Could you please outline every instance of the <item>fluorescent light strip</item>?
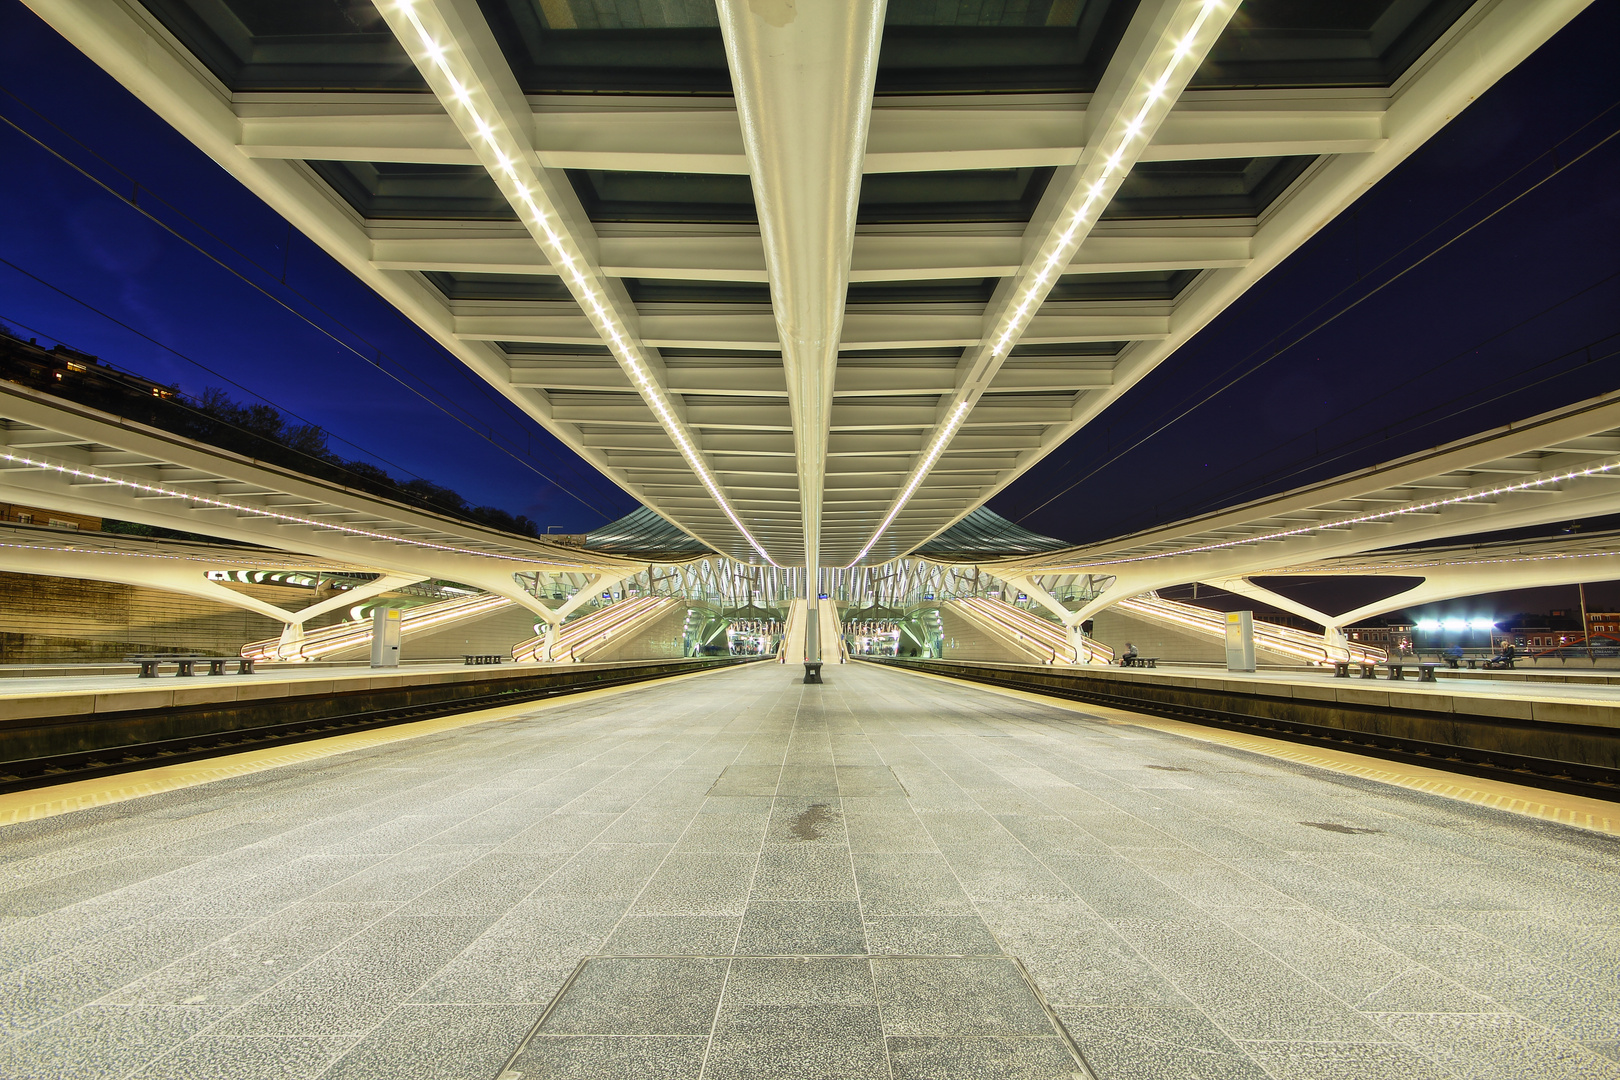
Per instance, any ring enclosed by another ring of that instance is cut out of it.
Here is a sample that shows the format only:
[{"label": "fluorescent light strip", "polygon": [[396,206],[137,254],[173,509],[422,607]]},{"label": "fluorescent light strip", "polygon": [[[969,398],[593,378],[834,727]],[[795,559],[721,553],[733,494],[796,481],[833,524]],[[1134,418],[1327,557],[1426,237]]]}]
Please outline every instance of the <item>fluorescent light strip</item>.
[{"label": "fluorescent light strip", "polygon": [[1332,521],[1279,532],[1165,552],[1086,563],[1055,564],[1041,567],[1042,573],[1135,563],[1206,552],[1306,535],[1319,531],[1387,520],[1405,515],[1438,509],[1449,506],[1476,502],[1499,495],[1520,492],[1593,475],[1611,472],[1620,467],[1620,458],[1602,465],[1548,475],[1520,483],[1483,488],[1450,498],[1410,504],[1396,509]]},{"label": "fluorescent light strip", "polygon": [[850,569],[860,562],[877,542],[904,507],[936,461],[944,451],[974,404],[969,401],[961,401],[956,404],[946,421],[937,432],[924,456],[914,467],[902,492],[873,535],[852,561],[838,569]]},{"label": "fluorescent light strip", "polygon": [[659,386],[631,334],[610,305],[598,274],[561,226],[561,217],[549,202],[527,151],[513,136],[495,108],[482,109],[478,101],[490,98],[472,70],[457,74],[452,49],[441,44],[423,22],[415,0],[398,0],[396,7],[416,35],[422,52],[436,69],[477,137],[468,139],[553,266],[565,271],[564,280],[596,329],[713,500],[755,551],[773,566],[780,566],[745,526],[724,495],[717,480],[697,450],[663,388]]},{"label": "fluorescent light strip", "polygon": [[[1168,112],[1173,103],[1166,92],[1176,69],[1191,55],[1207,25],[1224,0],[1203,0],[1189,29],[1177,42],[1155,80],[1142,89],[1141,105],[1129,120],[1116,119],[1096,145],[1113,147],[1106,157],[1095,155],[1083,170],[1075,193],[1086,192],[1077,206],[1066,206],[1058,221],[1067,221],[1038,269],[1024,274],[1017,287],[1023,296],[997,332],[991,354],[997,364],[1007,356],[1021,336],[1095,222],[1095,215],[1110,202],[1147,140],[1148,122],[1155,112]],[[942,427],[876,532],[846,569],[863,559],[911,498],[925,474],[950,441],[962,419],[982,395],[983,388],[965,391],[946,425]],[[1135,145],[1129,164],[1125,159]]]},{"label": "fluorescent light strip", "polygon": [[366,539],[379,540],[431,550],[510,562],[526,566],[539,565],[591,566],[582,560],[566,562],[504,555],[480,549],[469,549],[417,540],[402,536],[362,529],[280,513],[242,504],[207,497],[158,485],[132,481],[87,469],[82,469],[0,451],[0,460],[45,471],[161,496],[180,498],[187,502],[329,531],[334,531]]},{"label": "fluorescent light strip", "polygon": [[[149,552],[140,552],[84,546],[50,546],[39,544],[0,543],[0,550],[31,551],[83,555],[101,555],[164,561],[200,563],[219,570],[228,560],[210,557]],[[302,566],[267,570],[262,562],[237,563],[243,568],[235,571],[220,571],[240,573],[254,572],[310,574],[332,572],[332,567],[324,566],[319,570],[311,570]],[[339,570],[340,573],[351,573],[346,570]],[[373,571],[358,571],[366,574]]]},{"label": "fluorescent light strip", "polygon": [[1592,558],[1612,557],[1620,554],[1620,549],[1594,552],[1549,554],[1462,561],[1379,563],[1299,569],[1289,568],[1265,571],[1267,576],[1298,574],[1302,576],[1336,576],[1343,575],[1374,576],[1399,570],[1426,569],[1441,567],[1460,568]]}]

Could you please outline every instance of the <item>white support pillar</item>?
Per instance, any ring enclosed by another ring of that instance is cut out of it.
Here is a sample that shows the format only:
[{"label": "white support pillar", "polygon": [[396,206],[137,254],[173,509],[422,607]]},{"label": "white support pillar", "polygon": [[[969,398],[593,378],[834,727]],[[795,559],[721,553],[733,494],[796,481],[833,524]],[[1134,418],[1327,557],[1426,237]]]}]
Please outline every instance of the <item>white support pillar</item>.
[{"label": "white support pillar", "polygon": [[370,582],[293,612],[280,635],[277,653],[282,658],[295,653],[304,636],[304,627],[308,620],[336,609],[363,601],[390,590],[407,586],[427,579],[426,575],[385,574]]}]

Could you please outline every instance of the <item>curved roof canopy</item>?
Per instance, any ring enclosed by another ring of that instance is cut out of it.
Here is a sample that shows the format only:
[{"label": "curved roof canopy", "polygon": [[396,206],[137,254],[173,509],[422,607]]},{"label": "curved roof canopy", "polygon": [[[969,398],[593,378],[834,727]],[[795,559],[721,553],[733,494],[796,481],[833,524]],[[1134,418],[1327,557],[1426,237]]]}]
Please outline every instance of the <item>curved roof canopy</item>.
[{"label": "curved roof canopy", "polygon": [[872,564],[920,550],[1093,419],[1585,6],[1585,0],[1046,0],[1007,5],[802,3],[783,21],[780,5],[741,0],[279,0],[27,0],[34,10],[437,341],[637,499],[721,554],[784,566]]}]

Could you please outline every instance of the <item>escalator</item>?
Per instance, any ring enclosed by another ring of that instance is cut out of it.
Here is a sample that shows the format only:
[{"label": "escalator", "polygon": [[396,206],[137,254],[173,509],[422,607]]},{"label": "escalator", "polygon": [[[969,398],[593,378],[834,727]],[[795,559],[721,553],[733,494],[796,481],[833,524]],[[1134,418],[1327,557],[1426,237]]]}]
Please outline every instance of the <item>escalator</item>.
[{"label": "escalator", "polygon": [[[322,659],[344,652],[369,649],[372,638],[372,623],[368,620],[348,621],[306,632],[302,637],[283,642],[279,637],[252,642],[242,647],[241,656],[258,662],[273,661],[304,661]],[[401,642],[430,631],[443,630],[460,622],[483,617],[512,606],[513,601],[489,594],[477,594],[406,609],[401,616]]]},{"label": "escalator", "polygon": [[[648,596],[620,600],[587,615],[565,622],[558,631],[552,647],[552,662],[565,663],[586,661],[593,655],[614,644],[666,614],[670,609],[683,603],[679,598],[666,596]],[[512,649],[513,660],[520,662],[542,662],[545,648],[545,635],[541,634],[520,643]]]}]

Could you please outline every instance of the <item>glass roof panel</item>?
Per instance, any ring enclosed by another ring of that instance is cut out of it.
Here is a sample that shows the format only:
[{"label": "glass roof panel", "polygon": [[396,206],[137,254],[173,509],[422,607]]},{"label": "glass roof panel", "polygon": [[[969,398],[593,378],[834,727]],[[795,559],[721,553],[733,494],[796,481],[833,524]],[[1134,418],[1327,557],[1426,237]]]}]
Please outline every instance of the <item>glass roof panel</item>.
[{"label": "glass roof panel", "polygon": [[587,550],[619,554],[650,554],[659,553],[687,555],[710,551],[707,545],[689,535],[650,509],[641,507],[628,515],[588,533],[583,545]]},{"label": "glass roof panel", "polygon": [[1099,79],[1138,4],[1138,0],[889,0],[876,77],[877,94],[992,92],[1094,92]]},{"label": "glass roof panel", "polygon": [[1159,271],[1085,274],[1071,274],[1060,277],[1047,297],[1048,301],[1119,300],[1173,300],[1200,272],[1194,269]]},{"label": "glass roof panel", "polygon": [[1473,0],[1244,0],[1189,84],[1194,89],[1231,88],[1290,88],[1344,86],[1388,87],[1472,6]]},{"label": "glass roof panel", "polygon": [[1125,341],[1103,342],[1051,343],[1023,344],[1014,346],[1009,355],[1009,361],[1029,360],[1064,359],[1081,356],[1116,356],[1131,342]]},{"label": "glass roof panel", "polygon": [[1315,160],[1308,156],[1287,157],[1138,162],[1101,216],[1105,220],[1199,217],[1252,217],[1259,214]]},{"label": "glass roof panel", "polygon": [[[890,0],[876,74],[878,94],[1094,91],[1140,0]],[[730,95],[733,88],[712,0],[477,0],[524,92]],[[424,90],[424,82],[369,0],[141,0],[150,12],[233,92]],[[1245,0],[1192,81],[1193,88],[1389,86],[1469,8],[1473,0]]]},{"label": "glass roof panel", "polygon": [[426,271],[422,274],[449,300],[518,300],[573,301],[572,295],[559,277],[548,275],[500,274]]},{"label": "glass roof panel", "polygon": [[904,303],[984,303],[989,301],[999,280],[993,277],[981,279],[952,279],[850,283],[846,297],[847,304]]},{"label": "glass roof panel", "polygon": [[961,222],[1028,221],[1053,174],[1052,168],[1022,168],[932,172],[874,173],[862,177],[857,220],[861,224],[912,222]]},{"label": "glass roof panel", "polygon": [[689,280],[624,278],[623,282],[633,301],[639,303],[728,303],[768,305],[770,301],[769,286],[764,283],[748,283]]},{"label": "glass roof panel", "polygon": [[233,92],[308,90],[426,90],[426,85],[370,0],[144,0],[145,7],[199,60]]},{"label": "glass roof panel", "polygon": [[751,222],[757,221],[750,179],[745,175],[660,173],[599,170],[567,170],[567,175],[592,222],[679,222],[696,223]]},{"label": "glass roof panel", "polygon": [[663,93],[729,95],[732,88],[714,0],[478,0],[503,52],[525,93],[573,92]]},{"label": "glass roof panel", "polygon": [[368,219],[442,219],[517,220],[517,215],[486,171],[480,166],[439,164],[377,163],[342,161],[311,161],[306,163],[341,195],[359,214]]},{"label": "glass roof panel", "polygon": [[914,554],[924,558],[933,558],[971,554],[983,556],[1006,556],[1031,554],[1062,549],[1070,546],[1066,542],[1030,531],[1002,517],[987,507],[981,507],[915,550]]},{"label": "glass roof panel", "polygon": [[568,344],[500,341],[496,343],[504,353],[513,358],[524,358],[546,356],[556,356],[573,357],[586,356],[608,358],[612,357],[611,350],[604,344]]}]

